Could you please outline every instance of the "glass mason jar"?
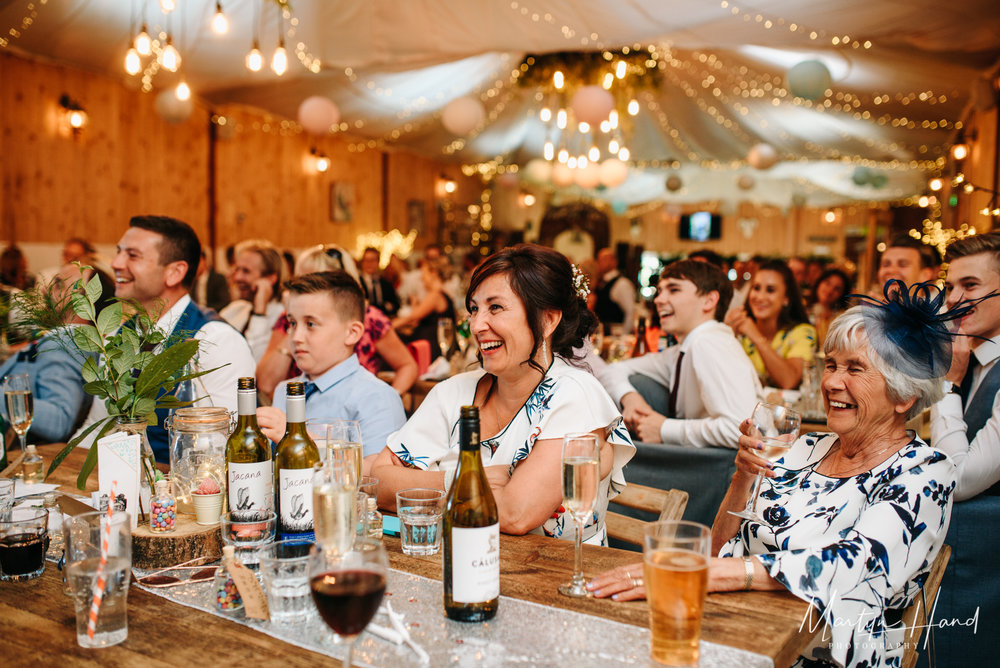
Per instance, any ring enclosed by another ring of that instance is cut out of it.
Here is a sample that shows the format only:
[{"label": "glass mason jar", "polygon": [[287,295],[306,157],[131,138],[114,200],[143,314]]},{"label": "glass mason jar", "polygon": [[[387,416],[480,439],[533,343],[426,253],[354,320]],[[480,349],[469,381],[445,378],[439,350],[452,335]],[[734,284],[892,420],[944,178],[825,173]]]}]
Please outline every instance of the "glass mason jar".
[{"label": "glass mason jar", "polygon": [[[145,418],[134,418],[126,416],[115,417],[116,423],[111,433],[119,432],[140,436],[140,489],[139,500],[141,512],[148,516],[152,494],[157,474],[155,457],[147,438],[146,431],[148,424]],[[134,512],[129,508],[127,512]]]},{"label": "glass mason jar", "polygon": [[226,465],[225,460],[226,444],[233,427],[233,416],[223,407],[186,407],[177,409],[166,420],[164,425],[169,434],[168,442],[173,489],[179,512],[193,513],[191,494],[201,480],[210,475],[220,481],[226,481]]}]

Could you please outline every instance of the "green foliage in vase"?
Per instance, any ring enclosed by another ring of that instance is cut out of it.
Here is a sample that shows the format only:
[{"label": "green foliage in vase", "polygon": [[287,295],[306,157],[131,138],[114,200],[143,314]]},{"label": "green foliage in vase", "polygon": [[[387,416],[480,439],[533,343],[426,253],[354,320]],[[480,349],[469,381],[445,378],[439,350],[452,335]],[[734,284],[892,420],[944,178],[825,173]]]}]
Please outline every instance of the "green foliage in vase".
[{"label": "green foliage in vase", "polygon": [[[99,278],[95,272],[88,280],[79,279],[71,290],[60,295],[58,290],[41,289],[19,293],[14,301],[20,324],[38,333],[63,326],[70,311],[85,323],[72,326],[69,335],[56,337],[60,344],[82,361],[81,371],[85,391],[105,404],[108,416],[93,423],[67,443],[66,447],[54,458],[46,475],[51,474],[72,450],[93,433],[95,441],[108,433],[119,418],[156,425],[156,409],[182,407],[191,404],[174,396],[178,383],[204,375],[216,369],[185,373],[186,367],[198,353],[199,341],[185,336],[168,337],[156,327],[157,314],[151,314],[135,301],[116,298],[97,313],[102,287]],[[97,447],[91,447],[78,477],[78,487],[82,489],[97,463]],[[84,276],[90,267],[80,266]]]}]

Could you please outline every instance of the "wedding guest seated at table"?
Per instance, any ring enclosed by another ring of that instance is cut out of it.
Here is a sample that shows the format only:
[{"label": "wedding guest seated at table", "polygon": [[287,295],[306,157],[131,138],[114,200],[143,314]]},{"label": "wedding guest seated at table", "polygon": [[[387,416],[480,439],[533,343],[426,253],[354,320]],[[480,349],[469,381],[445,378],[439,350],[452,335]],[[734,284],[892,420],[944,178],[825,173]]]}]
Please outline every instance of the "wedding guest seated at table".
[{"label": "wedding guest seated at table", "polygon": [[220,316],[246,337],[256,360],[260,359],[267,348],[273,326],[284,310],[280,300],[280,289],[283,259],[281,255],[271,242],[263,240],[246,240],[236,246],[235,263],[232,270],[232,283],[240,297],[232,301],[219,312]]},{"label": "wedding guest seated at table", "polygon": [[[390,368],[394,373],[392,386],[401,396],[409,391],[418,376],[417,363],[392,327],[389,319],[378,308],[368,305],[365,310],[363,322],[364,330],[355,350],[362,366],[374,374]],[[288,336],[286,332],[287,320],[283,314],[275,323],[267,349],[257,366],[258,392],[267,397],[271,396],[280,381],[295,377],[299,372],[289,352]],[[358,274],[355,262],[345,249],[334,244],[321,244],[306,250],[297,259],[295,276],[299,277],[312,272],[344,270],[357,280]]]},{"label": "wedding guest seated at table", "polygon": [[[67,325],[39,333],[39,337],[7,359],[0,367],[0,379],[13,374],[29,374],[33,399],[33,420],[28,435],[29,440],[43,443],[64,442],[71,436],[76,426],[85,416],[91,405],[91,398],[83,389],[82,365],[85,359],[70,339],[73,325],[87,322],[75,314],[69,303],[72,288],[77,279],[89,280],[95,274],[93,269],[86,270],[82,276],[79,268],[73,265],[65,265],[44,287],[50,291],[52,303],[58,312],[53,314]],[[109,275],[98,271],[102,290],[96,306],[97,313],[109,303],[114,294],[115,284]],[[5,401],[0,406],[0,416],[10,425]],[[36,304],[34,296],[25,293],[25,298]]]},{"label": "wedding guest seated at table", "polygon": [[457,462],[459,449],[457,424],[463,404],[480,407],[481,454],[499,511],[500,531],[511,534],[538,533],[572,540],[576,537],[573,518],[561,509],[561,449],[563,436],[572,432],[593,432],[601,442],[601,486],[595,511],[581,538],[593,544],[606,544],[604,520],[608,502],[625,484],[622,469],[635,451],[616,407],[592,375],[578,366],[573,352],[597,326],[596,318],[586,307],[586,286],[575,282],[574,268],[564,256],[549,248],[524,244],[507,248],[487,258],[473,273],[466,299],[472,334],[479,348],[482,368],[452,377],[435,386],[405,426],[392,436],[373,466],[373,475],[379,478],[379,505],[394,511],[396,491],[411,487],[444,488],[444,471]]},{"label": "wedding guest seated at table", "polygon": [[400,306],[399,298],[392,283],[380,273],[381,252],[373,247],[366,247],[363,252],[360,263],[361,267],[361,283],[369,304],[376,307],[389,317],[395,316]]},{"label": "wedding guest seated at table", "polygon": [[887,283],[894,279],[901,281],[906,285],[934,280],[937,276],[941,258],[936,248],[906,234],[901,234],[892,238],[880,258],[876,284],[871,289],[870,296],[880,298]]},{"label": "wedding guest seated at table", "polygon": [[[663,331],[677,338],[678,344],[660,352],[595,368],[595,373],[611,397],[620,404],[626,424],[641,441],[693,447],[734,447],[740,420],[751,412],[761,388],[752,364],[733,336],[732,330],[721,322],[732,294],[731,284],[720,269],[705,262],[685,260],[670,264],[661,272],[655,304]],[[636,373],[667,388],[665,405],[654,409],[629,380]]]},{"label": "wedding guest seated at table", "polygon": [[[945,540],[955,481],[954,466],[944,453],[927,445],[905,427],[906,421],[942,397],[941,381],[950,361],[950,336],[942,319],[961,317],[967,308],[953,309],[947,317],[937,314],[942,300],[897,289],[891,301],[867,303],[850,309],[832,323],[825,346],[825,369],[822,387],[830,434],[811,433],[799,437],[783,457],[772,464],[762,456],[763,445],[747,421],[742,424],[736,461],[737,468],[712,529],[714,557],[709,566],[708,591],[787,590],[812,604],[830,628],[819,634],[795,665],[898,666],[903,653],[904,628],[900,623],[902,611],[918,599],[931,566]],[[596,596],[627,600],[646,596],[641,563],[605,571],[589,584]],[[757,508],[764,520],[742,520],[731,513],[743,510],[758,472],[765,473]]]},{"label": "wedding guest seated at table", "polygon": [[[355,346],[362,334],[365,300],[359,284],[347,272],[311,272],[285,283],[284,288],[289,293],[287,318],[291,354],[303,374],[295,379],[306,383],[306,417],[356,420],[360,427],[364,454],[368,462],[383,449],[390,434],[398,430],[406,421],[401,398],[391,387],[361,366],[355,353]],[[286,380],[276,388],[272,406],[258,408],[258,420],[262,430],[272,441],[279,442],[285,430]]]},{"label": "wedding guest seated at table", "polygon": [[442,319],[450,320],[454,332],[455,318],[455,310],[451,298],[445,289],[445,284],[451,277],[451,267],[444,260],[425,257],[421,265],[422,279],[425,293],[420,302],[411,307],[405,314],[395,317],[392,321],[393,328],[399,332],[403,341],[408,342],[424,340],[430,344],[432,361],[446,352],[441,350],[437,337],[438,321]]},{"label": "wedding guest seated at table", "polygon": [[830,324],[833,320],[848,308],[852,282],[846,272],[839,268],[834,267],[825,270],[813,285],[807,304],[807,310],[811,324],[815,327],[817,334],[817,345],[821,348]]},{"label": "wedding guest seated at table", "polygon": [[773,260],[762,263],[753,278],[749,295],[743,309],[730,309],[726,316],[726,322],[736,333],[746,353],[750,358],[764,385],[785,389],[796,389],[801,382],[805,363],[813,359],[816,347],[816,330],[809,322],[799,290],[790,270],[784,262]]}]

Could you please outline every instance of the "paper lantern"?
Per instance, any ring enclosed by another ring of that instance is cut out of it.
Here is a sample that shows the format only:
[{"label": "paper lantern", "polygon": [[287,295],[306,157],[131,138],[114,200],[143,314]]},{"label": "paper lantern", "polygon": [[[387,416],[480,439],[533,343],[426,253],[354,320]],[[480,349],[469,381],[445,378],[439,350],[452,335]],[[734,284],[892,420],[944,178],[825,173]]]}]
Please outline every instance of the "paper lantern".
[{"label": "paper lantern", "polygon": [[616,187],[624,183],[628,176],[628,166],[622,161],[616,158],[609,158],[600,164],[600,182],[607,187]]},{"label": "paper lantern", "polygon": [[442,114],[442,125],[450,132],[456,135],[464,136],[471,132],[485,120],[486,115],[484,107],[479,100],[468,97],[462,97],[451,101],[445,107]]},{"label": "paper lantern", "polygon": [[323,136],[329,133],[333,125],[338,123],[340,119],[340,111],[336,104],[327,98],[320,96],[311,96],[301,103],[298,110],[298,121],[305,131],[311,134]]},{"label": "paper lantern", "polygon": [[778,160],[777,151],[770,145],[766,143],[759,143],[750,148],[747,157],[748,163],[757,170],[764,170],[768,169],[776,164]]},{"label": "paper lantern", "polygon": [[869,180],[870,185],[875,189],[881,189],[888,185],[888,175],[882,172],[873,172]]},{"label": "paper lantern", "polygon": [[553,184],[559,187],[566,187],[572,184],[574,180],[573,170],[563,163],[556,163],[552,168],[551,179]]},{"label": "paper lantern", "polygon": [[791,205],[796,208],[802,208],[806,204],[807,198],[806,194],[798,193],[794,193],[791,198]]},{"label": "paper lantern", "polygon": [[872,172],[869,168],[862,166],[857,166],[853,171],[851,179],[855,185],[862,186],[869,184],[872,177]]},{"label": "paper lantern", "polygon": [[177,97],[175,88],[172,87],[160,92],[156,97],[154,102],[154,106],[156,113],[167,122],[177,124],[186,121],[190,116],[193,111],[193,101],[189,98],[182,100]]},{"label": "paper lantern", "polygon": [[509,190],[517,188],[519,184],[519,182],[517,174],[513,172],[506,172],[496,177],[496,182],[499,187]]},{"label": "paper lantern", "polygon": [[755,179],[751,175],[747,174],[743,174],[738,177],[737,182],[737,186],[742,190],[748,190],[752,189],[755,185]]},{"label": "paper lantern", "polygon": [[612,212],[616,215],[621,216],[626,214],[628,210],[628,206],[627,203],[621,200],[614,200],[611,204]]},{"label": "paper lantern", "polygon": [[675,192],[681,189],[683,185],[681,178],[677,175],[672,175],[667,178],[665,184],[668,191]]},{"label": "paper lantern", "polygon": [[529,184],[538,185],[544,185],[548,183],[552,177],[553,167],[551,163],[540,158],[536,158],[529,161],[520,172],[522,180]]},{"label": "paper lantern", "polygon": [[582,188],[589,189],[597,187],[601,182],[601,172],[600,165],[596,163],[588,163],[585,167],[574,169],[574,181]]},{"label": "paper lantern", "polygon": [[828,69],[823,63],[817,60],[808,60],[799,63],[789,69],[786,75],[786,81],[789,91],[795,96],[809,100],[816,100],[825,96],[832,83],[832,78]]},{"label": "paper lantern", "polygon": [[599,86],[592,85],[582,87],[574,93],[570,105],[577,120],[585,122],[595,126],[608,119],[610,113],[615,107],[614,99],[610,92]]}]

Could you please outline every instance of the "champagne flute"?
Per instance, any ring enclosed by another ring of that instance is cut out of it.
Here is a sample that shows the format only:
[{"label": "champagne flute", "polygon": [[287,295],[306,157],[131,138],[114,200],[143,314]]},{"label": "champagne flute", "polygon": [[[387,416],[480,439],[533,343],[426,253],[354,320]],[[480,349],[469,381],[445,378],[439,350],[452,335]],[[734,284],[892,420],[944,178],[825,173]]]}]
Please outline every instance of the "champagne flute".
[{"label": "champagne flute", "polygon": [[358,482],[352,462],[328,460],[314,464],[312,482],[314,531],[317,543],[321,542],[330,549],[336,549],[345,554],[350,548],[356,532],[357,518],[356,498]]},{"label": "champagne flute", "polygon": [[33,419],[33,397],[31,383],[29,375],[25,373],[11,374],[4,378],[4,391],[9,421],[19,438],[22,452],[26,450],[26,437]]},{"label": "champagne flute", "polygon": [[[802,419],[798,412],[781,405],[759,402],[754,409],[752,417],[753,427],[764,446],[763,451],[755,453],[775,463],[784,456],[798,437]],[[738,512],[728,511],[735,516],[759,522],[765,522],[757,510],[757,501],[763,478],[763,471],[759,471],[756,477],[752,492],[743,511]]]},{"label": "champagne flute", "polygon": [[355,481],[359,481],[362,475],[363,443],[359,422],[352,420],[339,419],[329,424],[327,434],[328,459],[335,462],[347,462],[353,464],[355,471]]},{"label": "champagne flute", "polygon": [[437,322],[437,341],[440,347],[441,355],[447,360],[453,345],[455,335],[454,328],[454,321],[450,318],[439,318]]},{"label": "champagne flute", "polygon": [[349,551],[343,552],[320,541],[317,534],[317,542],[310,555],[309,564],[310,589],[321,618],[339,637],[347,642],[347,654],[343,666],[351,666],[355,641],[377,612],[385,592],[388,561],[382,542],[372,538],[357,537]]},{"label": "champagne flute", "polygon": [[589,433],[567,434],[563,439],[562,454],[562,474],[563,506],[576,522],[574,575],[570,582],[559,586],[559,593],[573,597],[587,597],[591,595],[585,586],[582,563],[582,535],[587,520],[592,516],[596,504],[600,481],[600,448],[596,435]]}]

